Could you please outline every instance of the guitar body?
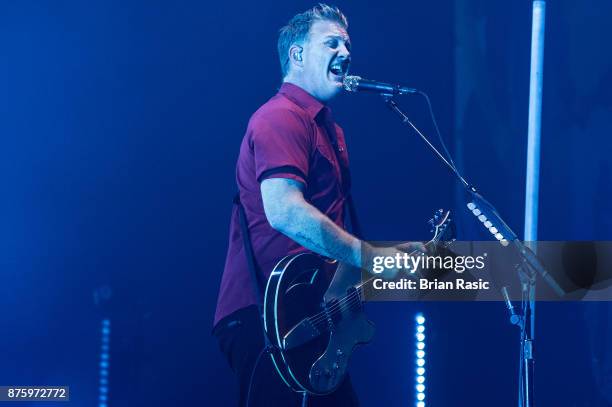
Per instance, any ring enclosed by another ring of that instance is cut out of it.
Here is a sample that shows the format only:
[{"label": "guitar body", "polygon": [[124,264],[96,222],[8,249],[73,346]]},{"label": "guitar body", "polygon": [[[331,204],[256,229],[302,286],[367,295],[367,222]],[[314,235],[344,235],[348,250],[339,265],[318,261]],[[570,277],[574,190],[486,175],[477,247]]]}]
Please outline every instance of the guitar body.
[{"label": "guitar body", "polygon": [[330,282],[327,271],[330,267],[322,257],[308,253],[302,253],[292,256],[287,256],[278,263],[270,276],[266,289],[264,303],[264,322],[266,332],[273,346],[271,356],[278,372],[287,385],[296,391],[304,391],[315,394],[327,394],[338,388],[346,375],[350,356],[354,347],[358,344],[370,341],[374,332],[374,325],[366,319],[358,292],[354,287],[360,282],[360,274],[358,270],[340,265]]}]

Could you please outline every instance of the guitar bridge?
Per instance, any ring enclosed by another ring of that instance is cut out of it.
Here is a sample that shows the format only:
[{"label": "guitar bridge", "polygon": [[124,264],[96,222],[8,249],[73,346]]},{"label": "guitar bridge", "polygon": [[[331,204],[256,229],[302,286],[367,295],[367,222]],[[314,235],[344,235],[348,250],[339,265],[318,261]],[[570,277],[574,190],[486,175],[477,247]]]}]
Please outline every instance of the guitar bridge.
[{"label": "guitar bridge", "polygon": [[324,310],[326,317],[329,331],[332,332],[335,325],[339,322],[342,317],[341,305],[337,299],[333,299],[324,305]]}]

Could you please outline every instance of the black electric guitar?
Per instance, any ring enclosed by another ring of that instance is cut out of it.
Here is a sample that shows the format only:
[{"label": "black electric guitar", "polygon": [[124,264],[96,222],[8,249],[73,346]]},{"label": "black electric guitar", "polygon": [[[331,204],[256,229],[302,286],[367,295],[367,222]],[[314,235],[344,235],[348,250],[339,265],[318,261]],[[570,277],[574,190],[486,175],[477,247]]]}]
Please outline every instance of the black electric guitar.
[{"label": "black electric guitar", "polygon": [[[335,268],[336,264],[310,252],[284,257],[275,267],[267,283],[264,301],[264,323],[266,332],[272,345],[271,355],[274,364],[283,381],[295,391],[317,394],[327,394],[338,388],[346,375],[350,356],[356,345],[369,342],[374,334],[374,325],[367,318],[362,308],[363,298],[362,288],[369,280],[361,281],[361,271],[339,262],[330,282],[328,270]],[[450,222],[450,212],[439,210],[430,221],[434,234],[428,245],[435,245],[446,238]]]}]

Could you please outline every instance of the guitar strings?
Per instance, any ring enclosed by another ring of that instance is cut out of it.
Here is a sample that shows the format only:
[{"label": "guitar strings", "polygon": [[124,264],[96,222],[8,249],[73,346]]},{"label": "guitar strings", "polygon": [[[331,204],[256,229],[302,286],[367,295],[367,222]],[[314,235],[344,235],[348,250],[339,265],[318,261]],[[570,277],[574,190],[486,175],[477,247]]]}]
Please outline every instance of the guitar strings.
[{"label": "guitar strings", "polygon": [[373,277],[369,279],[356,286],[356,290],[342,297],[328,308],[308,318],[311,323],[318,323],[321,321],[327,321],[328,314],[334,312],[339,308],[341,308],[346,304],[356,298],[361,300],[360,296],[361,288],[364,284],[370,281]]},{"label": "guitar strings", "polygon": [[323,321],[327,322],[328,314],[336,311],[339,307],[341,312],[343,309],[347,309],[347,307],[342,308],[345,304],[352,305],[354,304],[350,303],[353,299],[358,298],[362,303],[361,295],[362,287],[377,277],[373,276],[355,286],[356,290],[342,297],[328,308],[317,313],[308,318],[310,323],[317,324]]},{"label": "guitar strings", "polygon": [[[363,302],[360,295],[363,285],[376,278],[373,276],[355,286],[356,290],[342,297],[328,308],[317,313],[307,318],[310,323],[314,325],[320,325],[323,321],[327,326],[328,315],[337,311],[343,312],[341,311],[348,309],[354,304],[354,300],[358,299],[359,302]],[[425,245],[435,244],[439,243],[440,238],[434,238]],[[414,250],[411,254],[416,253]]]},{"label": "guitar strings", "polygon": [[341,308],[348,303],[349,308],[353,304],[349,302],[358,297],[360,301],[363,302],[360,297],[361,291],[363,286],[375,278],[375,275],[365,280],[356,286],[353,286],[357,289],[351,293],[342,297],[328,308],[319,312],[308,318],[309,322],[317,324],[323,321],[327,322],[328,314],[335,312],[340,308],[340,311],[348,309],[347,307]]},{"label": "guitar strings", "polygon": [[363,299],[361,297],[363,284],[364,285],[376,277],[370,277],[369,279],[362,281],[359,285],[355,286],[356,290],[342,297],[328,308],[308,318],[309,322],[315,325],[319,325],[322,321],[327,325],[328,315],[339,310],[341,312],[344,310],[350,309],[350,307],[356,303],[362,303]]},{"label": "guitar strings", "polygon": [[327,309],[315,314],[307,319],[317,328],[326,328],[328,325],[328,320],[329,314],[339,311],[340,312],[348,310],[357,303],[363,303],[362,294],[363,294],[362,287],[376,277],[374,276],[361,282],[359,285],[355,286],[356,290],[339,299]]}]

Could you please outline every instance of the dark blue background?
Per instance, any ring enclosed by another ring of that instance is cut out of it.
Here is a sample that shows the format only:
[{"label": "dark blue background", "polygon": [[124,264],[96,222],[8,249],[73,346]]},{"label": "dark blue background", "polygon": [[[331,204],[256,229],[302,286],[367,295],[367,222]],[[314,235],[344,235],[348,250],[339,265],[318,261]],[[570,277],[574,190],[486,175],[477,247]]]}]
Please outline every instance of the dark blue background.
[{"label": "dark blue background", "polygon": [[[1,351],[0,385],[70,384],[73,405],[88,406],[96,403],[100,318],[112,318],[110,405],[224,405],[236,397],[231,375],[210,332],[224,258],[238,147],[251,112],[273,95],[281,82],[276,53],[276,32],[292,15],[313,5],[309,2],[158,2],[136,0],[85,2],[4,2],[0,7],[0,264],[3,276],[0,294]],[[531,2],[441,1],[434,2],[338,1],[349,19],[353,50],[353,73],[425,89],[432,99],[441,130],[465,175],[491,200],[520,235],[523,224]],[[610,5],[607,1],[575,2],[563,0],[548,4],[543,120],[540,231],[541,239],[610,239],[612,225],[610,150],[612,61],[608,48]],[[515,405],[518,339],[501,304],[371,303],[369,313],[379,328],[374,343],[355,353],[352,375],[363,405],[407,405],[414,397],[413,315],[423,310],[428,320],[428,401],[434,405]],[[338,122],[345,128],[350,149],[356,202],[370,240],[427,239],[426,222],[435,207],[454,208],[463,238],[484,238],[464,210],[450,175],[415,136],[406,130],[375,95],[343,95],[331,104]],[[590,308],[577,304],[539,304],[537,332],[537,397],[542,406],[604,406],[594,377],[603,374],[591,363],[596,356],[589,337],[599,346],[611,340],[590,317]],[[422,99],[407,98],[401,102],[416,123],[431,137],[434,133]],[[111,298],[96,306],[93,292],[110,286]]]}]

